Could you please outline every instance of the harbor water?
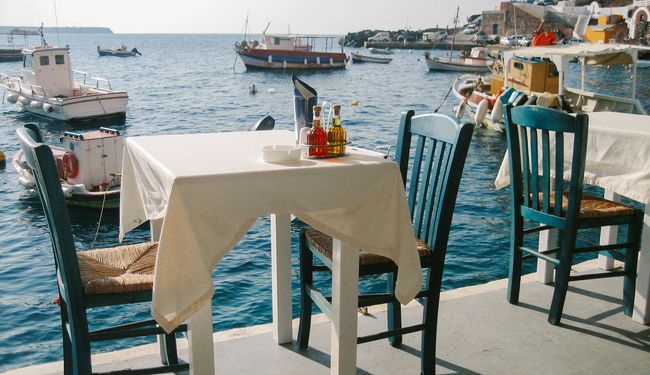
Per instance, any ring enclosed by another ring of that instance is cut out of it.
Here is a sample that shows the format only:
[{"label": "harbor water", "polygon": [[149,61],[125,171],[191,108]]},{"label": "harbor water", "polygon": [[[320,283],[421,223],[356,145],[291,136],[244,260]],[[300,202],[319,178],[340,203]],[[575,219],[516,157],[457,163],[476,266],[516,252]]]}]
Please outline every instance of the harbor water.
[{"label": "harbor water", "polygon": [[[264,115],[272,115],[276,121],[276,129],[293,129],[293,90],[289,71],[248,71],[235,57],[233,45],[239,37],[235,35],[192,35],[63,34],[45,36],[50,44],[70,45],[73,68],[109,79],[113,89],[129,91],[129,104],[125,123],[103,123],[130,136],[165,134],[245,131]],[[63,131],[91,129],[94,123],[76,127],[19,113],[15,106],[4,101],[0,105],[0,148],[8,157],[7,169],[0,170],[0,312],[0,371],[23,366],[62,359],[59,310],[53,302],[57,295],[55,273],[47,224],[37,198],[19,186],[18,178],[9,161],[19,147],[15,129],[28,122],[37,122],[49,143],[57,144]],[[299,73],[300,77],[318,91],[320,100],[342,104],[341,119],[354,146],[374,149],[396,144],[400,112],[411,109],[418,114],[431,113],[442,103],[440,113],[451,114],[458,101],[451,95],[443,100],[458,73],[436,73],[427,71],[421,51],[397,50],[390,65],[350,64],[343,70]],[[458,197],[443,280],[443,289],[473,285],[507,277],[509,235],[509,191],[495,189],[493,182],[506,149],[504,135],[493,131],[478,128],[474,134]],[[213,301],[214,331],[271,322],[271,292],[269,219],[263,216],[214,271],[213,278],[216,291]],[[118,216],[116,211],[105,211],[100,219],[100,210],[70,209],[72,228],[78,250],[117,245]],[[632,71],[619,67],[610,69],[592,68],[587,81],[599,91],[629,95]],[[89,321],[117,324],[125,317],[148,318],[149,306],[144,306],[100,309],[90,312]],[[97,46],[115,47],[122,44],[139,49],[143,56],[125,58],[97,56]],[[297,234],[301,224],[296,222],[293,226],[293,285],[294,317],[299,312],[298,295]],[[650,110],[650,69],[638,71],[637,92],[646,110]],[[139,339],[92,346],[98,351],[107,351],[153,340]],[[148,240],[148,228],[143,227],[127,235],[127,243]],[[11,73],[20,71],[21,63],[0,63],[0,72]],[[380,288],[386,281],[379,276],[362,285],[363,290]],[[249,94],[249,87],[256,84],[258,94]],[[444,55],[449,51],[433,51],[434,55]],[[534,270],[531,262],[526,271]]]}]

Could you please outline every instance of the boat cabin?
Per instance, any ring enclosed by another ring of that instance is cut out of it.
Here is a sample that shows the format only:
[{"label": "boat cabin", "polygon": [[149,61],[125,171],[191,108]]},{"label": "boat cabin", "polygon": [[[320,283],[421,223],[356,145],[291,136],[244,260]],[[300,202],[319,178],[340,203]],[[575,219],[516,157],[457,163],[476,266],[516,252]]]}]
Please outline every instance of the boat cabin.
[{"label": "boat cabin", "polygon": [[[545,92],[557,94],[559,87],[559,73],[554,63],[548,59],[538,58],[524,58],[516,56],[509,61],[508,86],[527,93],[534,92]],[[491,85],[492,94],[496,95],[499,89],[504,87],[504,74],[493,74]]]},{"label": "boat cabin", "polygon": [[312,50],[312,46],[309,44],[304,42],[302,38],[298,36],[290,35],[262,35],[262,48],[269,50],[281,50],[296,51],[309,52]]},{"label": "boat cabin", "polygon": [[32,89],[36,91],[41,90],[40,95],[45,95],[54,97],[59,96],[66,97],[73,96],[74,86],[74,80],[73,73],[70,62],[69,48],[62,48],[47,46],[39,46],[32,49],[25,49],[22,51],[23,57],[23,67],[21,73],[22,79],[24,83],[32,85]]},{"label": "boat cabin", "polygon": [[[569,99],[574,110],[578,112],[589,112],[608,111],[647,115],[636,95],[637,67],[637,58],[638,50],[632,46],[619,44],[579,44],[567,46],[548,46],[532,47],[504,52],[503,76],[503,84],[493,81],[492,90],[512,86],[528,93],[550,92],[562,95]],[[587,91],[585,87],[586,79],[586,69],[588,65],[605,66],[626,65],[631,66],[632,78],[630,93],[630,97],[620,97],[607,94]],[[581,67],[581,83],[579,88],[566,87],[565,82],[565,74],[571,61],[578,61]]]}]

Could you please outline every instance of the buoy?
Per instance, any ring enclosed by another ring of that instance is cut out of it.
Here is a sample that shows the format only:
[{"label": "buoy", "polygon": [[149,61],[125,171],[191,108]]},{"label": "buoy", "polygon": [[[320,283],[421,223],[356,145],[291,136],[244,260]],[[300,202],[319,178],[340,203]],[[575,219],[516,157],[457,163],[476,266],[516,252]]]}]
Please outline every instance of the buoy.
[{"label": "buoy", "polygon": [[14,104],[18,101],[18,94],[14,93],[9,93],[6,97],[6,99],[9,103]]},{"label": "buoy", "polygon": [[249,93],[251,94],[255,94],[257,93],[257,89],[255,84],[251,84],[253,85],[249,86]]},{"label": "buoy", "polygon": [[44,103],[42,107],[42,109],[46,112],[50,112],[50,113],[54,111],[54,109],[52,105],[48,103]]},{"label": "buoy", "polygon": [[476,111],[474,119],[475,123],[477,126],[483,124],[484,121],[486,116],[489,104],[487,98],[484,98],[479,104]]},{"label": "buoy", "polygon": [[33,108],[40,108],[42,107],[42,103],[40,101],[36,100],[32,100],[30,103],[30,106]]},{"label": "buoy", "polygon": [[276,93],[276,89],[274,88],[269,88],[268,91],[269,94],[274,94]]},{"label": "buoy", "polygon": [[459,104],[456,108],[454,114],[455,112],[455,117],[460,120],[461,119],[463,118],[465,111],[466,107],[466,103],[464,101],[460,103]]},{"label": "buoy", "polygon": [[0,169],[4,169],[6,166],[6,158],[4,152],[0,150]]},{"label": "buoy", "polygon": [[494,123],[501,122],[503,117],[503,109],[504,105],[502,101],[497,98],[492,109],[491,116],[491,121]]},{"label": "buoy", "polygon": [[351,106],[358,106],[360,104],[359,101],[355,101],[357,100],[351,102]]},{"label": "buoy", "polygon": [[31,100],[23,96],[19,96],[18,99],[18,100],[21,104],[26,105],[30,104],[30,102]]}]

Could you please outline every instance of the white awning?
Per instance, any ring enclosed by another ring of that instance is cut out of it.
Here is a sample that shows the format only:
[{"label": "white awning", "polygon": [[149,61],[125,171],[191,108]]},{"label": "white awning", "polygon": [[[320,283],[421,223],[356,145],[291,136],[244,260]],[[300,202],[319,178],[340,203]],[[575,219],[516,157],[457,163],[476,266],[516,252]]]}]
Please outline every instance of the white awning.
[{"label": "white awning", "polygon": [[556,62],[567,62],[573,58],[584,57],[587,64],[592,65],[617,65],[632,64],[636,60],[637,54],[637,47],[623,44],[592,44],[584,43],[582,44],[570,45],[546,46],[530,47],[517,50],[513,50],[504,52],[504,56],[505,60],[510,60],[513,56],[524,57],[538,57],[549,58]]}]

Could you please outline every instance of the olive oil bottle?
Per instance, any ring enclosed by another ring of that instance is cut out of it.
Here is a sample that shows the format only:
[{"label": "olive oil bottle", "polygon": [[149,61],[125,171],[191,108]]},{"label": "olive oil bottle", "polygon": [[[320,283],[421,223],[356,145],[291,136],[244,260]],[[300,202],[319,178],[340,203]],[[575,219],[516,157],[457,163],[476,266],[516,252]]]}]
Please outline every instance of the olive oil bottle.
[{"label": "olive oil bottle", "polygon": [[332,126],[328,130],[327,136],[329,145],[329,152],[331,156],[340,156],[345,154],[347,138],[346,134],[346,130],[341,126],[341,121],[340,116],[341,106],[337,104],[333,106],[334,114],[332,120]]}]

